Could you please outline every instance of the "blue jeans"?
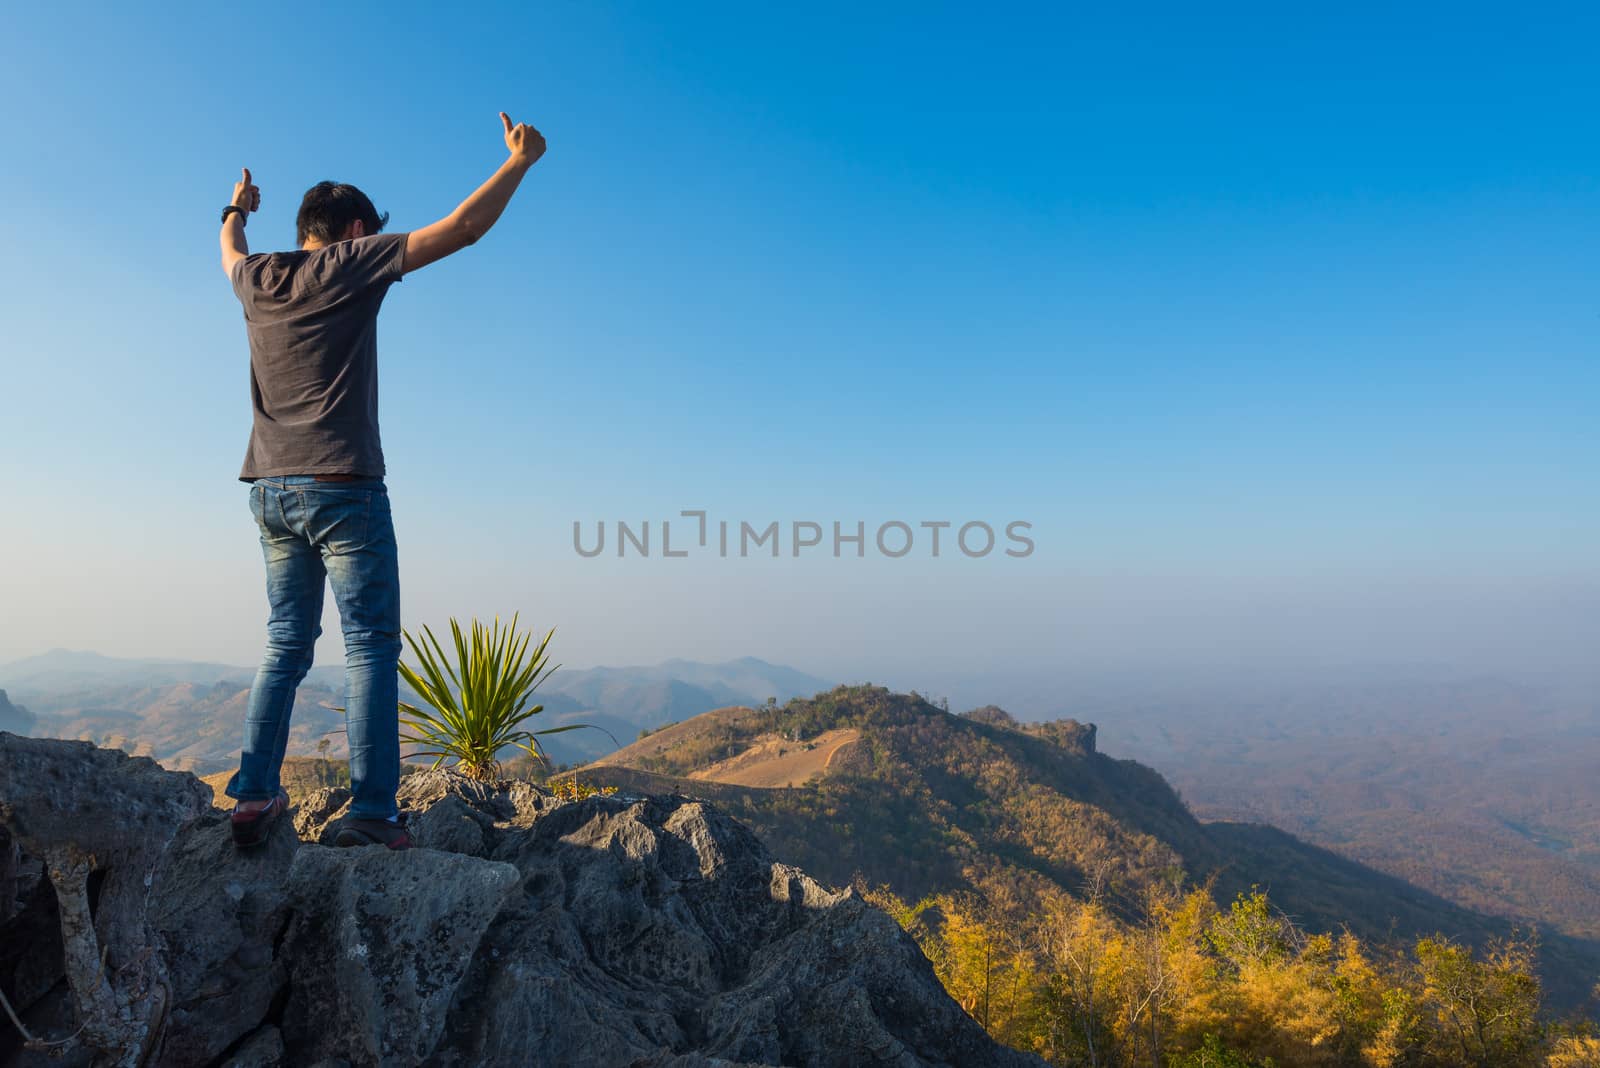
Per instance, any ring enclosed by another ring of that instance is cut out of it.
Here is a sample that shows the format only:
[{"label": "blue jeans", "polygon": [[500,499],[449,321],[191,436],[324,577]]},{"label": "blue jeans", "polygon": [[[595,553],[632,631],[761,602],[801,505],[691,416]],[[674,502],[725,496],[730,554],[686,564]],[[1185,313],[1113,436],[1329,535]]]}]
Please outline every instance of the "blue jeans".
[{"label": "blue jeans", "polygon": [[398,559],[388,494],[382,478],[345,482],[318,482],[311,476],[272,476],[250,485],[250,508],[259,528],[265,563],[270,612],[266,650],[250,694],[240,767],[225,789],[227,796],[243,801],[266,800],[277,795],[296,689],[312,665],[314,645],[320,635],[325,583],[332,583],[346,648],[346,722],[352,792],[351,815],[365,819],[395,816],[400,764],[398,730],[398,661],[401,649]]}]

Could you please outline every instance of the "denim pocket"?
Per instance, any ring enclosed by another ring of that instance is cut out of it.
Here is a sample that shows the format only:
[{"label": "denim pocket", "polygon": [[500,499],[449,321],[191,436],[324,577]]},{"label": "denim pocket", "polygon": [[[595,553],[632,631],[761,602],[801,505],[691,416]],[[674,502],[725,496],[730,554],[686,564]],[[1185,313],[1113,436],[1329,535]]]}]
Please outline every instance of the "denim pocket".
[{"label": "denim pocket", "polygon": [[263,534],[267,533],[264,515],[264,501],[265,487],[259,484],[250,485],[249,504],[252,517]]},{"label": "denim pocket", "polygon": [[311,542],[329,553],[337,555],[358,551],[366,545],[374,497],[378,491],[365,488],[350,488],[334,484],[299,487],[299,492],[306,518],[306,533]]}]

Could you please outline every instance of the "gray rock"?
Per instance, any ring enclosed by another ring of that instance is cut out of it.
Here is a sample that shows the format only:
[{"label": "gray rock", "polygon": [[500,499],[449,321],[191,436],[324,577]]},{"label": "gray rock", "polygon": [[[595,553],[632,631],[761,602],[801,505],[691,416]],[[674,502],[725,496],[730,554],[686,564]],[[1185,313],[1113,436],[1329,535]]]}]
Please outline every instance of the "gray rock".
[{"label": "gray rock", "polygon": [[[170,989],[165,956],[156,950],[158,939],[149,922],[149,890],[154,871],[178,829],[211,808],[211,789],[190,775],[170,772],[150,760],[75,742],[23,738],[0,731],[0,821],[22,854],[41,860],[55,899],[54,938],[41,926],[21,952],[60,962],[79,1017],[77,1049],[94,1049],[101,1064],[139,1066],[160,1041],[168,1014]],[[20,870],[20,855],[11,867]]]},{"label": "gray rock", "polygon": [[[417,845],[444,851],[485,857],[501,832],[530,825],[541,813],[560,804],[551,794],[525,782],[479,783],[446,770],[409,773],[402,778],[397,797]],[[350,790],[338,787],[315,790],[305,796],[294,809],[295,830],[302,841],[331,845],[340,823],[347,816]]]},{"label": "gray rock", "polygon": [[342,787],[320,789],[310,792],[291,808],[296,835],[303,842],[331,845],[338,828],[338,823],[347,811],[351,795],[350,790]]},{"label": "gray rock", "polygon": [[397,796],[399,804],[411,817],[413,826],[425,827],[437,809],[451,818],[465,816],[475,821],[485,834],[484,848],[489,848],[508,832],[526,828],[542,815],[563,803],[536,785],[519,781],[489,783],[477,782],[446,770],[417,773],[403,777]]},{"label": "gray rock", "polygon": [[69,847],[94,859],[94,870],[104,878],[97,898],[95,927],[114,967],[144,949],[145,880],[180,825],[211,809],[211,789],[191,775],[167,771],[151,759],[130,757],[118,750],[100,749],[87,742],[23,738],[0,731],[0,819],[24,851],[41,858],[52,848]]},{"label": "gray rock", "polygon": [[279,1029],[272,1026],[266,1026],[253,1034],[230,1056],[223,1063],[223,1068],[283,1068],[287,1063],[285,1049]]},{"label": "gray rock", "polygon": [[44,996],[63,976],[63,967],[56,902],[41,859],[25,857],[11,833],[0,825],[0,906],[0,931],[0,987],[15,1006],[29,1006]]},{"label": "gray rock", "polygon": [[164,942],[172,1000],[161,1056],[169,1063],[210,1064],[262,1021],[287,983],[287,971],[276,950],[289,918],[285,884],[298,844],[288,823],[280,821],[268,842],[258,849],[240,852],[232,843],[227,812],[214,811],[181,829],[154,875],[150,902],[151,924]]},{"label": "gray rock", "polygon": [[831,891],[790,866],[775,862],[749,830],[712,806],[683,798],[590,798],[549,809],[525,830],[501,836],[492,857],[515,864],[523,875],[523,894],[495,921],[483,958],[457,1001],[473,1011],[453,1013],[451,1041],[465,1064],[527,1065],[529,1048],[540,1051],[537,1063],[561,1066],[647,1064],[663,1053],[697,1055],[714,1062],[823,1066],[914,1065],[1039,1066],[1038,1058],[998,1047],[945,993],[915,943],[887,916],[847,892]]},{"label": "gray rock", "polygon": [[[529,783],[476,783],[445,771],[407,775],[400,798],[421,848],[395,854],[379,847],[327,848],[350,795],[338,789],[312,793],[262,850],[241,854],[232,847],[225,814],[206,809],[205,788],[189,777],[79,743],[18,740],[0,733],[0,822],[15,844],[0,866],[16,897],[33,895],[0,925],[9,959],[54,962],[30,981],[38,1019],[71,1020],[73,1005],[61,1005],[60,928],[39,902],[38,856],[65,841],[92,844],[103,885],[101,903],[141,936],[155,997],[147,1028],[161,1044],[151,1062],[166,1065],[316,1065],[559,1066],[563,1068],[872,1068],[1023,1068],[1044,1062],[998,1046],[946,995],[916,945],[887,915],[774,859],[748,829],[711,804],[682,797],[593,797],[565,803]],[[134,1064],[144,1046],[108,1058]],[[83,1063],[84,1050],[68,1048],[65,1063]],[[32,1062],[0,1055],[0,1068]]]},{"label": "gray rock", "polygon": [[778,1066],[745,1062],[734,1062],[697,1053],[679,1054],[660,1053],[629,1062],[627,1068],[778,1068]]},{"label": "gray rock", "polygon": [[417,846],[447,852],[481,857],[487,849],[486,832],[492,830],[492,821],[457,797],[445,796],[414,815],[408,813],[407,825]]},{"label": "gray rock", "polygon": [[413,1065],[432,1055],[444,1028],[445,1015],[491,921],[520,882],[517,870],[509,865],[424,849],[396,852],[374,846],[343,850],[306,844],[296,854],[286,882],[293,913],[281,950],[290,968],[290,994],[282,1024],[286,1045],[300,1059],[343,1057],[362,1064]]}]

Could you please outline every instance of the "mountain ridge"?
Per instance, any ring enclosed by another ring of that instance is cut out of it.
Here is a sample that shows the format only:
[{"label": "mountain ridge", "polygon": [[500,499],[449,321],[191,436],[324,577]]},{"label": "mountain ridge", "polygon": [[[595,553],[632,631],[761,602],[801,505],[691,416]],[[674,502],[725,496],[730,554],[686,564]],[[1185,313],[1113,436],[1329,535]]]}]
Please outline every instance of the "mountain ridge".
[{"label": "mountain ridge", "polygon": [[[1199,821],[1163,776],[1142,764],[1098,752],[1095,725],[1068,720],[1021,724],[997,708],[954,716],[916,697],[869,687],[845,687],[781,708],[724,708],[653,734],[577,771],[584,781],[630,791],[708,796],[735,812],[782,853],[823,878],[843,883],[860,875],[910,900],[955,889],[1021,901],[1046,888],[1080,897],[1092,885],[1127,912],[1144,889],[1180,878],[1212,887],[1220,902],[1262,886],[1278,906],[1316,930],[1350,929],[1376,941],[1444,932],[1477,945],[1515,930],[1515,922],[1458,907],[1439,896],[1266,825]],[[691,773],[744,752],[750,739],[774,732],[800,740],[847,726],[862,732],[855,754],[803,787],[751,787],[690,777]],[[1575,1005],[1587,996],[1592,974],[1600,968],[1600,943],[1557,935],[1546,940],[1544,957],[1552,1004]]]}]

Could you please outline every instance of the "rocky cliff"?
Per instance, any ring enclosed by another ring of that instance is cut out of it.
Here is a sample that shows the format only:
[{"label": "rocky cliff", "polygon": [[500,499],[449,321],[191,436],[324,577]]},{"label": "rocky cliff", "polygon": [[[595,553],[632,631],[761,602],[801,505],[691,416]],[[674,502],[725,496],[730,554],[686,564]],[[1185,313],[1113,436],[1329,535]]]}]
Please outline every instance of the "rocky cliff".
[{"label": "rocky cliff", "polygon": [[401,795],[421,848],[405,853],[323,846],[347,798],[339,789],[316,793],[257,853],[237,853],[203,783],[145,760],[75,742],[36,740],[0,733],[0,988],[26,1032],[0,1019],[0,1065],[527,1065],[728,1068],[763,1065],[1013,1068],[1045,1062],[995,1045],[945,994],[916,946],[887,915],[774,859],[747,829],[710,804],[681,797],[593,797],[565,803],[525,783],[476,784],[442,771],[407,777]]}]

